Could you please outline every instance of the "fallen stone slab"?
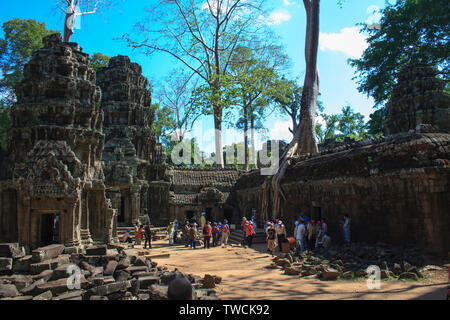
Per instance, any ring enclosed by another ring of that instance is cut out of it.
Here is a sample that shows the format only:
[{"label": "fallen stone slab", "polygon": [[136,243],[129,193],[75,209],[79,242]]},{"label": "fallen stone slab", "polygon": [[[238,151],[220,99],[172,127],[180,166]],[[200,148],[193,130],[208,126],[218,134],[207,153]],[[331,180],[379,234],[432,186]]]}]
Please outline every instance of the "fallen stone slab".
[{"label": "fallen stone slab", "polygon": [[129,257],[124,257],[126,258],[123,258],[119,261],[117,267],[116,265],[116,269],[124,269],[128,268],[131,264],[130,259]]},{"label": "fallen stone slab", "polygon": [[0,272],[8,272],[12,271],[13,267],[13,258],[9,258],[1,257],[0,260]]},{"label": "fallen stone slab", "polygon": [[64,250],[64,245],[60,244],[53,244],[47,246],[36,249],[32,251],[32,261],[37,263],[38,262],[42,262],[51,259],[55,258],[62,254]]},{"label": "fallen stone slab", "polygon": [[10,300],[21,301],[32,300],[33,298],[33,296],[16,296],[18,297],[13,297],[1,298],[0,300]]},{"label": "fallen stone slab", "polygon": [[14,274],[8,277],[2,279],[4,279],[8,281],[12,284],[14,284],[19,291],[32,284],[34,281],[32,277],[28,275],[24,275]]},{"label": "fallen stone slab", "polygon": [[51,300],[53,296],[52,292],[49,290],[47,291],[46,291],[34,297],[33,296],[33,300]]},{"label": "fallen stone slab", "polygon": [[114,277],[117,282],[125,281],[129,279],[132,276],[127,271],[123,270],[116,270],[114,274]]},{"label": "fallen stone slab", "polygon": [[168,290],[168,286],[154,285],[152,285],[149,290],[150,291],[144,293],[149,293],[151,297],[151,300],[164,300],[168,298],[167,294]]},{"label": "fallen stone slab", "polygon": [[33,293],[37,293],[39,291],[36,289],[37,285],[45,283],[46,282],[42,279],[41,279],[34,282],[30,285],[20,290],[20,292],[24,295],[29,295],[33,296]]},{"label": "fallen stone slab", "polygon": [[90,293],[93,295],[106,296],[111,294],[122,290],[126,290],[131,287],[131,282],[129,281],[124,281],[122,282],[118,282],[107,284],[101,286],[95,287],[90,289]]},{"label": "fallen stone slab", "polygon": [[72,264],[65,264],[63,265],[62,265],[53,270],[53,274],[51,280],[56,280],[69,277],[73,273],[68,273],[69,268],[74,265]]},{"label": "fallen stone slab", "polygon": [[37,281],[42,279],[44,283],[48,281],[52,278],[53,274],[53,270],[45,270],[40,273],[40,274],[32,276],[33,280]]},{"label": "fallen stone slab", "polygon": [[32,262],[32,255],[27,255],[18,259],[13,262],[13,272],[24,273],[26,273],[30,272],[30,266]]},{"label": "fallen stone slab", "polygon": [[[61,279],[53,281],[50,281],[36,286],[36,291],[39,293],[49,290],[51,291],[53,295],[56,295],[68,292],[74,289],[69,288],[68,284],[73,284],[73,283],[72,279],[68,278],[64,278],[66,279]],[[80,288],[82,289],[86,289],[88,283],[87,283],[86,279],[82,276],[80,278]]]},{"label": "fallen stone slab", "polygon": [[214,276],[207,274],[206,274],[203,279],[202,281],[204,289],[205,288],[215,288],[216,285],[215,282]]},{"label": "fallen stone slab", "polygon": [[47,270],[53,270],[65,264],[69,264],[70,262],[70,256],[68,255],[60,255],[59,257],[47,260],[42,262],[34,263],[30,264],[30,272],[32,275],[36,275],[41,273],[42,271]]},{"label": "fallen stone slab", "polygon": [[326,280],[336,280],[341,274],[338,270],[330,268],[325,271],[321,273],[321,277]]},{"label": "fallen stone slab", "polygon": [[61,294],[56,297],[52,299],[54,300],[82,300],[82,295],[83,297],[84,291],[82,290],[76,290],[74,291]]},{"label": "fallen stone slab", "polygon": [[90,298],[90,300],[96,301],[101,300],[109,300],[108,297],[104,296],[92,295]]},{"label": "fallen stone slab", "polygon": [[143,265],[145,266],[132,266],[125,269],[124,270],[131,274],[138,272],[142,272],[143,271],[147,272],[149,271],[147,266]]},{"label": "fallen stone slab", "polygon": [[85,256],[85,261],[90,264],[97,267],[105,267],[108,263],[110,261],[118,261],[119,258],[118,255],[92,255],[90,256]]},{"label": "fallen stone slab", "polygon": [[106,245],[98,245],[100,246],[95,246],[89,247],[84,250],[86,250],[86,254],[87,256],[98,255],[106,255],[108,250]]},{"label": "fallen stone slab", "polygon": [[104,275],[113,275],[119,262],[115,261],[116,260],[112,260],[108,262],[103,272]]},{"label": "fallen stone slab", "polygon": [[142,276],[138,278],[139,286],[140,289],[146,289],[155,284],[159,284],[160,280],[160,278],[155,276]]},{"label": "fallen stone slab", "polygon": [[0,284],[0,298],[9,297],[15,297],[20,295],[20,292],[19,292],[14,284]]},{"label": "fallen stone slab", "polygon": [[18,243],[0,243],[0,257],[7,258],[15,258],[13,259],[19,258],[25,256],[24,248],[20,247]]}]

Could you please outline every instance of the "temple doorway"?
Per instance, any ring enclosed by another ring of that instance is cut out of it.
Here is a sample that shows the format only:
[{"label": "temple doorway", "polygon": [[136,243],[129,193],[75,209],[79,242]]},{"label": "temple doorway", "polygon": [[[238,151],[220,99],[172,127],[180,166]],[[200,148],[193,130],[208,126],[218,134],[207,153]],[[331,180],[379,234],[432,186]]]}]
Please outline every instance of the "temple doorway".
[{"label": "temple doorway", "polygon": [[125,221],[124,212],[125,214],[125,207],[124,198],[122,195],[120,198],[120,207],[117,218],[117,222],[120,223],[124,223]]},{"label": "temple doorway", "polygon": [[230,224],[234,222],[233,219],[233,210],[227,209],[225,209],[224,212],[224,220],[225,218],[228,222]]},{"label": "temple doorway", "polygon": [[212,208],[206,208],[205,212],[205,216],[207,222],[208,221],[212,222]]},{"label": "temple doorway", "polygon": [[185,220],[192,222],[191,221],[193,220],[195,213],[194,211],[186,211],[185,214]]},{"label": "temple doorway", "polygon": [[59,227],[60,221],[60,214],[41,214],[41,223],[40,246],[44,246],[56,243],[60,243]]}]

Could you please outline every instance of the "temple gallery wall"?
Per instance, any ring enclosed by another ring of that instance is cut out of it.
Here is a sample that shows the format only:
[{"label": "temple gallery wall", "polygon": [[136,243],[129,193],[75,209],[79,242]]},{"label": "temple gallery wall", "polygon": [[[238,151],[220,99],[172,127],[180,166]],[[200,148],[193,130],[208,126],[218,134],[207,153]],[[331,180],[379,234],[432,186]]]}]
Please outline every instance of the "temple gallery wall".
[{"label": "temple gallery wall", "polygon": [[[151,94],[148,81],[142,74],[142,68],[124,55],[111,58],[108,67],[93,71],[89,58],[76,43],[64,43],[58,33],[44,38],[44,47],[34,53],[24,72],[24,79],[16,90],[17,102],[12,109],[12,126],[8,133],[8,150],[0,150],[0,241],[13,242],[32,248],[55,242],[74,248],[117,241],[117,226],[129,226],[138,221],[162,226],[173,220],[198,219],[203,210],[211,221],[226,219],[236,224],[255,209],[259,220],[272,218],[270,177],[262,176],[258,170],[243,172],[232,168],[218,169],[187,169],[166,166],[165,151],[152,130],[154,115],[151,109]],[[394,243],[415,246],[446,255],[450,249],[450,97],[443,90],[445,84],[436,77],[436,71],[425,65],[411,65],[400,72],[397,85],[387,106],[388,118],[385,124],[389,135],[378,139],[340,144],[330,142],[322,146],[319,154],[295,159],[281,183],[286,198],[275,218],[281,218],[290,229],[300,212],[315,218],[327,218],[332,239],[339,241],[341,236],[339,221],[345,213],[351,215],[353,239],[358,241]]]}]

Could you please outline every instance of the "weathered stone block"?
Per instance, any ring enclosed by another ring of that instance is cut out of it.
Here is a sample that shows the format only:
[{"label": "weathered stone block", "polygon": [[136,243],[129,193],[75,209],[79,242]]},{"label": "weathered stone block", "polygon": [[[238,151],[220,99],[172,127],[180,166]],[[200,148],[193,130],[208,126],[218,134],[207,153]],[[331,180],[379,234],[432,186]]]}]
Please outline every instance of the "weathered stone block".
[{"label": "weathered stone block", "polygon": [[118,262],[114,260],[110,261],[109,261],[106,266],[103,273],[105,274],[103,275],[113,275],[115,271],[118,264]]},{"label": "weathered stone block", "polygon": [[155,284],[159,284],[160,278],[155,276],[142,276],[138,278],[139,286],[139,288],[144,289],[146,289]]},{"label": "weathered stone block", "polygon": [[98,255],[106,255],[108,250],[106,245],[101,245],[99,246],[94,246],[86,248],[86,254],[87,256]]},{"label": "weathered stone block", "polygon": [[0,284],[0,298],[9,297],[15,297],[20,295],[20,294],[15,285],[11,284]]},{"label": "weathered stone block", "polygon": [[51,245],[36,249],[32,251],[32,261],[35,262],[41,262],[58,257],[62,254],[64,250],[64,246],[61,244],[55,244]]},{"label": "weathered stone block", "polygon": [[27,255],[23,257],[18,259],[13,262],[13,270],[14,272],[23,273],[21,272],[26,273],[30,272],[30,266],[32,262],[32,255]]},{"label": "weathered stone block", "polygon": [[0,257],[7,258],[19,258],[24,256],[25,255],[24,248],[20,247],[18,243],[0,243]]},{"label": "weathered stone block", "polygon": [[48,260],[42,262],[30,264],[30,272],[33,276],[34,275],[38,274],[45,270],[53,270],[65,264],[69,263],[70,259],[68,255],[62,255],[58,257]]},{"label": "weathered stone block", "polygon": [[13,268],[13,259],[11,258],[6,258],[2,257],[1,259],[0,257],[0,272],[7,272],[12,270]]},{"label": "weathered stone block", "polygon": [[82,290],[76,290],[74,291],[58,295],[57,297],[53,298],[53,300],[82,300],[82,295],[83,297],[84,291]]},{"label": "weathered stone block", "polygon": [[[54,281],[50,281],[36,286],[36,290],[40,293],[49,290],[51,291],[53,295],[56,295],[61,294],[67,292],[71,290],[68,285],[68,278],[62,278],[64,279],[59,279]],[[87,282],[85,278],[81,276],[80,283],[80,288],[85,289],[86,289],[88,283]],[[73,283],[70,280],[69,281],[69,283]]]},{"label": "weathered stone block", "polygon": [[46,291],[34,297],[33,300],[51,300],[53,296],[52,292],[49,290],[47,291]]},{"label": "weathered stone block", "polygon": [[93,295],[97,295],[104,296],[123,290],[125,290],[131,287],[131,285],[130,281],[122,281],[124,282],[119,282],[107,284],[90,289],[90,293]]}]

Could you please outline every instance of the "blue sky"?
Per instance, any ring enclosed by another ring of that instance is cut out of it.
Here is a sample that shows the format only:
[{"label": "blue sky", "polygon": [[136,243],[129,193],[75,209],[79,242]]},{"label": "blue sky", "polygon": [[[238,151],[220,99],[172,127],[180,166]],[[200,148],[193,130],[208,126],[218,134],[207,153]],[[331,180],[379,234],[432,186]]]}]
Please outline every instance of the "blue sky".
[{"label": "blue sky", "polygon": [[[342,107],[348,104],[358,112],[362,113],[368,121],[369,114],[373,112],[373,100],[358,92],[356,83],[353,79],[355,70],[346,62],[350,58],[357,58],[365,48],[365,36],[358,33],[357,23],[372,22],[378,17],[373,15],[373,10],[385,7],[385,0],[346,0],[342,8],[338,7],[337,0],[321,0],[320,30],[321,30],[318,64],[321,78],[320,85],[321,99],[325,107],[325,113],[339,113]],[[161,54],[151,57],[133,51],[122,42],[113,39],[132,31],[133,26],[145,16],[145,8],[152,0],[126,0],[100,14],[82,16],[80,29],[76,31],[71,40],[80,44],[84,51],[90,54],[97,52],[112,56],[120,54],[130,56],[132,61],[142,65],[144,76],[155,81],[162,79],[173,69],[173,61],[167,56]],[[304,42],[306,18],[302,0],[268,0],[271,10],[269,24],[281,38],[293,63],[291,78],[299,77],[302,85],[305,68],[304,57]],[[0,0],[0,24],[13,18],[34,19],[46,23],[48,29],[63,30],[63,13],[56,9],[55,0]],[[289,140],[288,127],[290,123],[289,118],[271,114],[266,121],[266,125],[272,138],[281,138]],[[212,151],[212,138],[208,132],[213,126],[212,118],[206,117],[200,121],[192,135],[200,138],[205,137],[211,140],[201,144],[201,148],[207,152]],[[242,138],[241,133],[232,130],[224,132],[224,145]]]}]

